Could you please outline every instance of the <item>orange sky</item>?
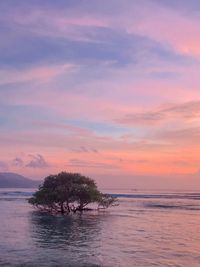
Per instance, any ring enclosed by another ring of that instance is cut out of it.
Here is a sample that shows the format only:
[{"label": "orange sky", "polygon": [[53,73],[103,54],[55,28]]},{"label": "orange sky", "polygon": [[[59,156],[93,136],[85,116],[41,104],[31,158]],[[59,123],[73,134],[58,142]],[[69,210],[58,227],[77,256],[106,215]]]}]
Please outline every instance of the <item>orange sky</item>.
[{"label": "orange sky", "polygon": [[9,2],[0,3],[2,42],[0,46],[2,56],[0,63],[0,171],[13,171],[35,179],[64,170],[82,173],[93,177],[102,186],[157,188],[200,188],[199,174],[200,164],[200,75],[200,50],[199,45],[200,21],[199,17],[200,4],[187,1],[124,0],[110,1],[103,0],[68,2],[59,1],[37,2],[24,0],[14,11]]}]

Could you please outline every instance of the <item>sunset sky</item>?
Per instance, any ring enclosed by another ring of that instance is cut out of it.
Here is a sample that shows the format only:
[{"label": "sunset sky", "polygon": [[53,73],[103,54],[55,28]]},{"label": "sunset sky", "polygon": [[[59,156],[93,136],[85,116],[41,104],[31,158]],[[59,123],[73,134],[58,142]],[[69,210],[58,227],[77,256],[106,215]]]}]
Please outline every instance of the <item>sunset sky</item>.
[{"label": "sunset sky", "polygon": [[36,179],[64,170],[81,173],[95,178],[100,187],[159,188],[200,188],[200,0],[41,0],[1,0],[0,6],[0,171],[11,171]]}]

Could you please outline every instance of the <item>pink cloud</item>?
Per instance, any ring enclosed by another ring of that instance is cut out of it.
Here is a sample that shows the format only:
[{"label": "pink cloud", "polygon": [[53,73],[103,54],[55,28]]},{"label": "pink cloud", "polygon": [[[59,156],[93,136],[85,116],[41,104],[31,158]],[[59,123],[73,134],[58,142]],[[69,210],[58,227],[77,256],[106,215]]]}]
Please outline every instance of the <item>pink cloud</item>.
[{"label": "pink cloud", "polygon": [[139,15],[135,17],[137,18],[126,17],[124,24],[123,24],[129,33],[137,33],[146,36],[163,43],[174,48],[179,52],[185,54],[191,54],[199,56],[200,52],[199,44],[200,22],[197,17],[187,16],[180,13],[176,10],[169,9],[158,4],[159,3],[146,2],[144,9],[144,5],[139,5],[137,9]]},{"label": "pink cloud", "polygon": [[117,119],[116,118],[116,122],[127,125],[139,125],[144,127],[159,124],[165,124],[171,120],[172,121],[176,121],[176,124],[178,120],[182,121],[182,124],[186,122],[192,122],[199,119],[200,113],[200,101],[192,101],[190,102],[183,103],[177,104],[166,104],[154,110],[146,110],[145,112],[139,113],[126,114],[124,117]]},{"label": "pink cloud", "polygon": [[70,64],[65,64],[61,65],[45,66],[34,67],[30,69],[22,70],[0,70],[0,84],[12,83],[25,82],[49,82],[56,77],[61,75],[62,74],[71,72],[75,70],[75,66],[74,66]]},{"label": "pink cloud", "polygon": [[[108,24],[106,18],[98,17],[94,15],[90,14],[82,14],[81,12],[75,13],[71,10],[67,11],[68,10],[60,10],[40,9],[40,10],[32,8],[33,9],[27,9],[25,14],[23,11],[19,12],[19,9],[11,14],[7,14],[7,15],[4,19],[8,20],[8,18],[10,19],[8,23],[14,23],[19,30],[22,26],[23,29],[38,35],[54,37],[59,37],[71,39],[85,41],[98,42],[92,38],[90,38],[83,33],[78,27],[106,27]],[[97,41],[101,43],[101,40]]]}]

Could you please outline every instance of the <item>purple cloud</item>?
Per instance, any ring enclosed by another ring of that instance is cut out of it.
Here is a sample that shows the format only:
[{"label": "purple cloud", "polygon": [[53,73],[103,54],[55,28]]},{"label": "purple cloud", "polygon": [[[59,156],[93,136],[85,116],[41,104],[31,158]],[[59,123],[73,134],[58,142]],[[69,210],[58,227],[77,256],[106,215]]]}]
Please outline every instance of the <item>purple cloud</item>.
[{"label": "purple cloud", "polygon": [[23,167],[24,166],[24,162],[21,158],[17,157],[14,159],[13,158],[12,164],[15,166],[19,167]]},{"label": "purple cloud", "polygon": [[42,155],[38,154],[36,155],[29,155],[32,159],[26,166],[26,167],[33,168],[45,168],[49,166],[49,165],[46,161]]},{"label": "purple cloud", "polygon": [[166,105],[156,110],[149,110],[145,112],[139,113],[126,114],[125,116],[119,119],[114,120],[120,124],[131,125],[144,125],[142,126],[150,125],[159,124],[157,123],[165,122],[165,120],[172,119],[176,119],[178,118],[182,120],[188,120],[196,118],[199,118],[200,114],[200,101],[190,101],[192,102],[187,102],[179,104]]},{"label": "purple cloud", "polygon": [[77,149],[73,149],[74,152],[81,153],[98,153],[98,150],[94,148],[87,147],[83,146],[81,146]]},{"label": "purple cloud", "polygon": [[100,162],[90,161],[83,160],[77,159],[70,159],[67,165],[68,166],[73,167],[90,168],[97,168],[112,169],[119,168],[119,166]]}]

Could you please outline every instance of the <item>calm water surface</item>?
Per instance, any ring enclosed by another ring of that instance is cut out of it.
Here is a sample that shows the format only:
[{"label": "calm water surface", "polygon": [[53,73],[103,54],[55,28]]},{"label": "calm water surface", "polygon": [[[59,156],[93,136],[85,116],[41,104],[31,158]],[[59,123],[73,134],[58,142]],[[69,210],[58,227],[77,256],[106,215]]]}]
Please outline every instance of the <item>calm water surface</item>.
[{"label": "calm water surface", "polygon": [[154,266],[165,267],[171,266],[176,267],[200,267],[200,194],[196,193],[131,192],[120,192],[119,199],[120,205],[105,212],[88,212],[82,215],[64,216],[55,216],[47,215],[37,212],[28,204],[26,199],[31,195],[31,190],[10,189],[10,190],[0,189],[0,266],[83,266],[87,267],[98,266],[150,267]]}]

